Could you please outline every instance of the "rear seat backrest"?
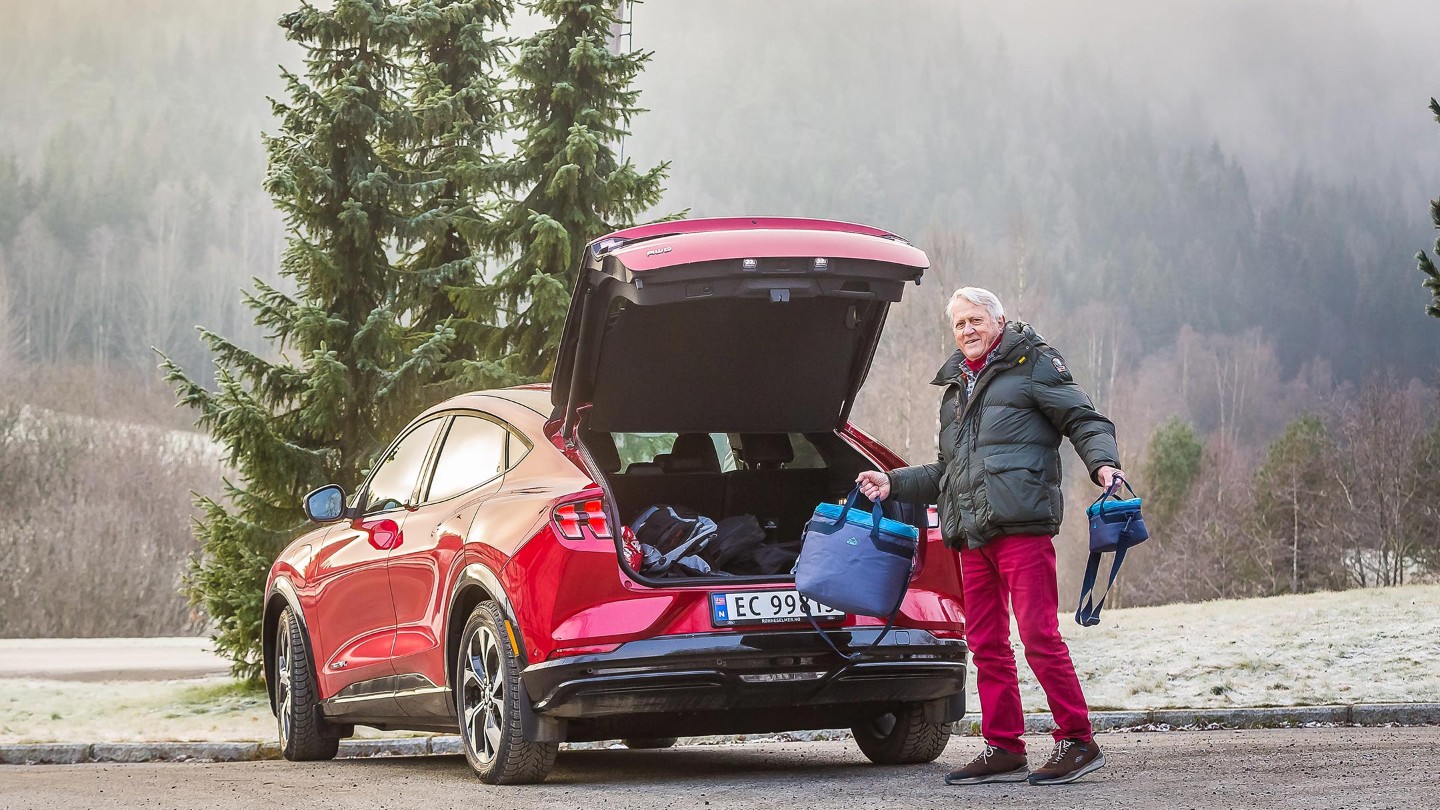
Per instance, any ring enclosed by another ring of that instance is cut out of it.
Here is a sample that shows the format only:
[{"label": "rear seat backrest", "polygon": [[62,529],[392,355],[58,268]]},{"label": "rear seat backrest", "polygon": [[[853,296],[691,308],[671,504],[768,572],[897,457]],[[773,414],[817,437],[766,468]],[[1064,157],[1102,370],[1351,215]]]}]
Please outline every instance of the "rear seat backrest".
[{"label": "rear seat backrest", "polygon": [[679,435],[662,465],[667,473],[721,473],[721,467],[715,445],[708,433],[685,433]]},{"label": "rear seat backrest", "polygon": [[788,434],[740,434],[741,454],[749,469],[779,469],[782,465],[790,463],[794,458],[794,447]]},{"label": "rear seat backrest", "polygon": [[726,481],[722,474],[715,445],[707,433],[679,434],[670,452],[657,455],[654,462],[631,462],[624,475],[609,475],[609,483],[618,503],[622,520],[629,525],[643,511],[653,505],[666,505],[687,507],[718,521],[724,510]]},{"label": "rear seat backrest", "polygon": [[768,520],[775,522],[780,541],[799,540],[805,523],[813,513],[814,507],[826,498],[829,471],[825,468],[782,469],[781,465],[792,462],[795,450],[787,434],[741,434],[741,453],[748,468],[727,473],[725,508],[726,515],[752,513],[763,523]]}]

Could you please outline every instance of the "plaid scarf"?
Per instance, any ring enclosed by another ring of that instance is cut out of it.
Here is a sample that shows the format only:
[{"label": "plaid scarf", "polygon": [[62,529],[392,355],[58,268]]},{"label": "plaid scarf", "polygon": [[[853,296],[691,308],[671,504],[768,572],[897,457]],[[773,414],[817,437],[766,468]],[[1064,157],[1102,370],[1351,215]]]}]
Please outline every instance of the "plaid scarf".
[{"label": "plaid scarf", "polygon": [[978,369],[971,369],[968,360],[961,359],[960,371],[966,387],[967,399],[972,396],[976,382],[987,366],[996,358],[1002,341],[998,337],[994,345],[986,356]]}]

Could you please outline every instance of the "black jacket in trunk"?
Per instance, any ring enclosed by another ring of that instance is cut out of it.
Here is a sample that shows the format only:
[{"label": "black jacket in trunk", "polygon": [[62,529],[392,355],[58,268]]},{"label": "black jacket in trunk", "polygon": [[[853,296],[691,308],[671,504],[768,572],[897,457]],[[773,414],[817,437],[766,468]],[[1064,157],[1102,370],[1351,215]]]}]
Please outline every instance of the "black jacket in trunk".
[{"label": "black jacket in trunk", "polygon": [[1007,325],[991,362],[981,373],[969,398],[962,374],[963,355],[957,349],[931,383],[945,387],[940,409],[939,457],[936,462],[890,471],[891,497],[904,502],[937,503],[943,538],[949,546],[977,548],[1000,536],[1019,534],[1055,535],[1063,519],[1059,449],[1062,436],[1070,439],[1093,479],[1100,466],[1120,467],[1113,423],[1097,411],[1086,393],[1075,383],[1063,361],[1030,326],[1017,322]]}]

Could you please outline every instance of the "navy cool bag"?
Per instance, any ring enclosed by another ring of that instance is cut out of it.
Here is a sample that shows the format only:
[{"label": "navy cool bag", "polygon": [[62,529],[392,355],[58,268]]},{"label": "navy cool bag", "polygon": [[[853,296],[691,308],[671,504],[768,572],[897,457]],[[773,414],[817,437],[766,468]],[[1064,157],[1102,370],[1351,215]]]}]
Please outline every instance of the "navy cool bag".
[{"label": "navy cool bag", "polygon": [[[1090,552],[1082,584],[1080,603],[1075,616],[1076,621],[1084,627],[1099,625],[1099,616],[1105,600],[1117,577],[1128,549],[1146,540],[1149,536],[1141,512],[1142,501],[1124,478],[1118,478],[1086,511],[1089,524]],[[1096,603],[1093,599],[1102,553],[1115,553],[1105,591]],[[1122,484],[1134,498],[1120,500],[1116,494]]]},{"label": "navy cool bag", "polygon": [[[915,526],[884,517],[879,503],[873,503],[869,511],[854,508],[860,492],[856,489],[849,494],[844,505],[824,503],[817,506],[805,529],[803,546],[796,565],[796,589],[803,596],[802,605],[813,626],[806,600],[812,600],[843,612],[888,618],[886,627],[870,646],[878,645],[892,627],[909,584],[919,533]],[[825,640],[837,653],[847,658],[853,657],[840,652],[819,627],[815,626]]]}]

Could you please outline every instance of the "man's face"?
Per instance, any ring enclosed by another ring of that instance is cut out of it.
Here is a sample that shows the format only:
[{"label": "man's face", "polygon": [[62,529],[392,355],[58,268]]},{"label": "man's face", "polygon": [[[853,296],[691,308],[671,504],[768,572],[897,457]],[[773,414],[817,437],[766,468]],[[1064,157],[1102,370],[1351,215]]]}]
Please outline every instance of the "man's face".
[{"label": "man's face", "polygon": [[954,336],[957,347],[967,360],[976,361],[983,358],[1002,331],[1005,322],[1003,317],[996,319],[984,307],[962,298],[956,301],[952,308]]}]

